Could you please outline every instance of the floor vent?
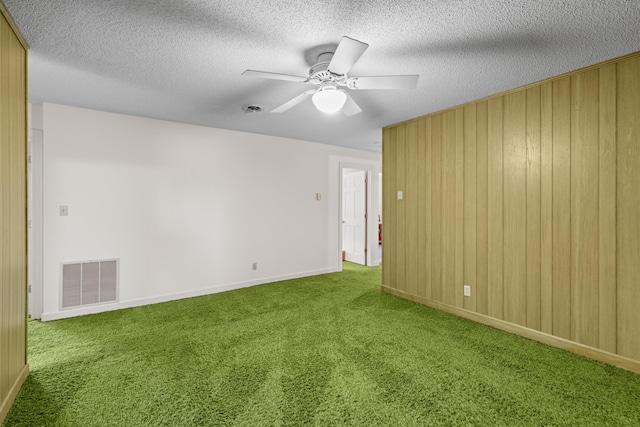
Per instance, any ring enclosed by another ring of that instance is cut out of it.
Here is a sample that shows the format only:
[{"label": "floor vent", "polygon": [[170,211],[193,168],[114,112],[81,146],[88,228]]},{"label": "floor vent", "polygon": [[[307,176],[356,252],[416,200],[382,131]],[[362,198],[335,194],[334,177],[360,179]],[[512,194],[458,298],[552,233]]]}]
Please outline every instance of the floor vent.
[{"label": "floor vent", "polygon": [[62,264],[62,308],[69,308],[117,301],[118,281],[118,259],[107,260],[91,261]]}]

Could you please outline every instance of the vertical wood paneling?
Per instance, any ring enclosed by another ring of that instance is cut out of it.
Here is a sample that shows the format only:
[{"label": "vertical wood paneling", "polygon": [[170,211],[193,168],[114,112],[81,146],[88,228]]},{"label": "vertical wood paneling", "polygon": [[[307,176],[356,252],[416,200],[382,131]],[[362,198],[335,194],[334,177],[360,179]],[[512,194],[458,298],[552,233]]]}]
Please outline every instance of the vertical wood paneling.
[{"label": "vertical wood paneling", "polygon": [[640,231],[640,105],[640,56],[619,62],[617,69],[618,73],[617,108],[618,119],[617,174],[617,208],[618,228],[617,233],[618,255],[618,292],[617,297],[618,316],[617,329],[618,333],[617,350],[620,355],[637,360],[640,360]]},{"label": "vertical wood paneling", "polygon": [[0,184],[1,200],[0,211],[1,219],[0,223],[2,240],[0,242],[0,280],[2,285],[0,295],[0,303],[2,308],[0,312],[0,393],[0,402],[7,396],[12,382],[12,367],[8,360],[12,354],[6,350],[10,348],[11,325],[9,300],[11,288],[10,281],[10,243],[11,232],[10,228],[11,204],[10,196],[11,186],[10,156],[11,150],[10,130],[9,125],[10,101],[9,90],[10,86],[8,65],[10,60],[9,48],[10,30],[4,18],[0,16],[0,117],[2,121],[0,129]]},{"label": "vertical wood paneling", "polygon": [[553,335],[570,340],[571,334],[571,192],[570,180],[571,174],[571,81],[569,76],[553,82],[553,155],[552,190],[553,264]]},{"label": "vertical wood paneling", "polygon": [[553,163],[553,140],[552,83],[543,83],[541,87],[540,100],[541,104],[540,143],[540,235],[540,243],[540,330],[551,335],[553,331],[553,255],[552,244],[553,240],[552,233],[553,216],[552,207],[553,187],[552,183]]},{"label": "vertical wood paneling", "polygon": [[463,308],[464,300],[463,290],[464,282],[464,111],[462,107],[455,110],[455,211],[455,274],[454,283],[455,305],[460,308]]},{"label": "vertical wood paneling", "polygon": [[388,198],[390,205],[387,218],[383,220],[383,262],[389,278],[388,286],[397,287],[397,271],[399,267],[397,255],[397,225],[398,217],[397,213],[398,207],[396,196],[398,187],[397,186],[397,127],[391,127],[389,131],[388,141],[383,141],[383,148],[386,144],[384,162],[388,164],[387,172],[383,174],[383,180],[389,180],[389,193]]},{"label": "vertical wood paneling", "polygon": [[26,183],[26,51],[3,14],[0,14],[0,424],[3,420],[15,396],[12,391],[18,390],[26,368]]},{"label": "vertical wood paneling", "polygon": [[571,235],[571,340],[594,347],[598,346],[599,305],[598,272],[599,263],[598,256],[599,249],[598,242],[598,178],[599,144],[598,128],[599,118],[599,97],[598,69],[571,76]]},{"label": "vertical wood paneling", "polygon": [[540,247],[541,239],[540,219],[541,207],[540,191],[541,179],[541,167],[540,163],[541,159],[540,137],[541,127],[541,109],[540,86],[526,90],[526,122],[526,251],[527,264],[526,269],[527,274],[526,291],[526,326],[532,329],[540,330],[541,294],[540,279],[541,257]]},{"label": "vertical wood paneling", "polygon": [[407,217],[406,212],[406,172],[407,168],[406,157],[406,126],[400,126],[397,128],[396,141],[396,170],[397,190],[404,192],[402,200],[396,200],[397,206],[397,216],[395,225],[397,238],[395,249],[396,249],[396,265],[397,263],[396,278],[397,288],[404,291],[406,290],[406,242],[407,238],[406,229],[406,221]]},{"label": "vertical wood paneling", "polygon": [[504,176],[508,178],[504,180],[504,311],[504,320],[521,325],[526,325],[526,286],[527,282],[526,223],[526,149],[526,92],[519,91],[504,96]]},{"label": "vertical wood paneling", "polygon": [[418,287],[418,251],[416,238],[418,231],[418,168],[417,125],[417,121],[411,121],[405,126],[406,130],[405,143],[406,147],[405,154],[405,177],[406,194],[405,198],[406,212],[405,222],[406,226],[406,235],[413,237],[405,239],[406,253],[406,292],[416,296]]},{"label": "vertical wood paneling", "polygon": [[[384,160],[382,163],[382,216],[383,236],[382,255],[383,261],[391,257],[390,248],[386,240],[396,233],[391,232],[390,213],[392,203],[391,194],[391,179],[388,178],[395,172],[395,168],[390,161],[392,148],[392,144],[390,136],[391,132],[390,128],[383,128],[383,135],[382,156]],[[386,262],[382,262],[382,285],[391,286],[393,282],[390,276],[391,270],[396,263]],[[387,235],[387,226],[390,232]]]},{"label": "vertical wood paneling", "polygon": [[433,242],[432,219],[432,196],[433,192],[432,179],[432,117],[425,118],[425,140],[426,148],[425,152],[426,158],[424,162],[426,173],[425,217],[424,221],[426,225],[425,229],[426,235],[426,251],[425,256],[422,261],[425,269],[426,291],[426,297],[432,300],[432,246]]},{"label": "vertical wood paneling", "polygon": [[476,233],[478,216],[476,196],[478,176],[477,175],[477,141],[476,137],[477,127],[477,109],[475,103],[464,108],[464,205],[464,264],[463,268],[464,274],[464,284],[471,287],[471,296],[464,299],[464,309],[475,311],[477,307],[476,303],[478,290],[477,287],[477,266],[476,262],[477,242],[477,237]]},{"label": "vertical wood paneling", "polygon": [[599,348],[614,353],[616,352],[616,338],[617,334],[616,315],[616,169],[616,98],[616,63],[600,67],[599,80],[599,171],[599,214],[598,235],[599,251],[598,255],[599,263]]},{"label": "vertical wood paneling", "polygon": [[477,130],[476,134],[477,146],[476,153],[477,161],[476,178],[477,176],[476,187],[477,212],[476,227],[477,236],[476,267],[476,288],[475,293],[477,313],[488,314],[488,225],[488,189],[487,191],[488,167],[487,163],[488,157],[487,151],[488,137],[488,103],[485,101],[477,104],[477,118],[476,122]]},{"label": "vertical wood paneling", "polygon": [[432,173],[432,202],[431,206],[432,218],[431,228],[432,236],[431,280],[431,288],[433,301],[443,302],[443,292],[442,288],[443,278],[442,262],[443,256],[442,252],[443,234],[443,219],[442,215],[443,195],[442,183],[443,165],[442,124],[442,115],[437,115],[432,117],[432,161],[431,165]]},{"label": "vertical wood paneling", "polygon": [[504,228],[503,217],[503,111],[502,98],[494,98],[488,101],[488,312],[489,316],[499,319],[503,319],[503,232]]},{"label": "vertical wood paneling", "polygon": [[[640,362],[640,219],[640,53],[563,76],[385,129],[384,138],[396,144],[384,152],[386,190],[384,214],[394,219],[386,237],[384,280],[394,282],[391,286],[422,298],[484,315],[615,354]],[[463,297],[463,284],[472,286],[472,297]],[[395,200],[395,190],[405,190],[405,200]],[[397,250],[392,239],[398,238]]]},{"label": "vertical wood paneling", "polygon": [[443,302],[452,306],[456,304],[455,297],[455,246],[456,242],[455,235],[456,215],[455,211],[456,205],[455,159],[456,147],[456,113],[454,109],[443,113],[443,183],[442,187],[443,195],[443,202],[441,208],[441,214],[443,225],[442,254],[442,266],[443,282],[442,286],[443,298]]},{"label": "vertical wood paneling", "polygon": [[14,327],[11,343],[11,349],[19,349],[12,352],[10,359],[12,363],[14,378],[19,376],[21,370],[26,363],[26,324],[24,320],[26,316],[26,261],[27,257],[26,246],[27,237],[26,222],[26,184],[26,119],[24,50],[18,40],[14,38],[10,51],[11,61],[9,65],[10,71],[10,97],[10,127],[12,147],[11,154],[11,229],[10,261],[11,269],[11,298],[10,316]]},{"label": "vertical wood paneling", "polygon": [[416,172],[418,179],[417,202],[418,204],[417,209],[418,213],[416,218],[417,224],[417,255],[418,283],[417,295],[424,297],[427,295],[428,275],[427,263],[429,259],[427,253],[427,245],[431,243],[427,233],[428,220],[426,220],[427,216],[427,199],[428,195],[427,182],[427,175],[430,168],[426,167],[427,163],[426,130],[426,119],[423,118],[417,121],[417,149]]}]

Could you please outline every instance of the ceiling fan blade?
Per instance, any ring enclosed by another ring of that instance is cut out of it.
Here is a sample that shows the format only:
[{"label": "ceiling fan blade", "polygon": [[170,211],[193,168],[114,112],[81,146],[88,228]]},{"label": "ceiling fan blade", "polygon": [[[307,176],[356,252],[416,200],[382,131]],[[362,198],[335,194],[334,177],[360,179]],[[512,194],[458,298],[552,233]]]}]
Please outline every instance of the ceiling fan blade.
[{"label": "ceiling fan blade", "polygon": [[345,103],[342,109],[342,112],[348,117],[350,117],[359,113],[363,111],[361,109],[358,105],[349,94],[345,91],[344,91],[347,96]]},{"label": "ceiling fan blade", "polygon": [[252,70],[246,70],[241,74],[245,76],[258,77],[272,79],[289,81],[296,82],[301,82],[303,83],[307,81],[307,77],[284,74],[268,72]]},{"label": "ceiling fan blade", "polygon": [[347,84],[348,88],[357,90],[364,89],[414,89],[417,85],[419,75],[393,75],[391,76],[377,76],[355,77],[349,78]]},{"label": "ceiling fan blade", "polygon": [[345,35],[341,40],[328,66],[328,70],[334,74],[343,75],[347,73],[369,46],[368,44],[350,38]]},{"label": "ceiling fan blade", "polygon": [[310,90],[301,94],[281,105],[272,110],[271,113],[282,113],[295,106],[312,96],[317,90]]}]

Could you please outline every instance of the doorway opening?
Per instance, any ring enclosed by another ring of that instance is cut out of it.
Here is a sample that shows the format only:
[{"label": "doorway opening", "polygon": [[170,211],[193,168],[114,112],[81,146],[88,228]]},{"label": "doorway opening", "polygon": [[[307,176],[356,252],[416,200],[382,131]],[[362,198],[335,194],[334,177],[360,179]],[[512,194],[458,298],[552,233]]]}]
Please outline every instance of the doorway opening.
[{"label": "doorway opening", "polygon": [[379,196],[378,170],[374,165],[362,164],[350,164],[340,163],[340,248],[343,260],[367,266],[375,266],[380,263],[379,250],[379,225],[380,221]]}]

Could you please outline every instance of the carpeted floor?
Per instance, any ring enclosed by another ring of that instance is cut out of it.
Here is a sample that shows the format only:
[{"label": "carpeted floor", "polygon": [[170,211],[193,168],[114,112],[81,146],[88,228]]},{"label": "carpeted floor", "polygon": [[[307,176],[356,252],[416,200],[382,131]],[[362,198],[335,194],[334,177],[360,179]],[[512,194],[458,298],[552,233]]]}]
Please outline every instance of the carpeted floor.
[{"label": "carpeted floor", "polygon": [[5,421],[5,426],[192,426],[225,425],[260,426],[352,425],[369,426],[640,426],[640,376],[379,292],[380,268],[365,268],[346,263],[344,272],[276,283],[202,297],[46,323],[29,322],[29,358],[31,373]]}]

